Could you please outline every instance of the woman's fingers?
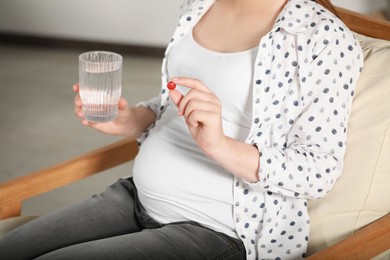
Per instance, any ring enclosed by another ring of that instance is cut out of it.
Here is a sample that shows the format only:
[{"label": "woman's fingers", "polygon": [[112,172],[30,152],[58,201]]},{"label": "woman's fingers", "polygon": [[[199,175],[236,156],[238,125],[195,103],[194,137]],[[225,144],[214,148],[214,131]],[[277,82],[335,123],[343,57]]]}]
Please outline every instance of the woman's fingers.
[{"label": "woman's fingers", "polygon": [[216,96],[212,93],[205,92],[193,89],[192,89],[183,97],[178,106],[179,112],[180,115],[184,114],[186,110],[189,103],[190,102],[193,100],[202,100],[203,102],[208,103],[218,104],[219,102]]},{"label": "woman's fingers", "polygon": [[118,105],[118,108],[120,111],[125,110],[128,108],[129,108],[128,101],[124,98],[120,98]]},{"label": "woman's fingers", "polygon": [[79,92],[79,84],[77,83],[73,85],[73,91],[75,92]]},{"label": "woman's fingers", "polygon": [[174,103],[178,108],[178,114],[183,115],[187,122],[193,126],[197,125],[197,122],[191,118],[191,114],[195,111],[199,111],[211,113],[215,113],[216,115],[220,115],[221,111],[221,105],[217,97],[200,81],[195,79],[189,78],[172,78],[172,82],[178,85],[190,88],[190,90],[184,97],[180,92],[175,89],[170,90],[169,94],[171,98]]},{"label": "woman's fingers", "polygon": [[82,105],[81,99],[78,93],[75,97],[74,102],[75,106],[79,107],[83,106]]},{"label": "woman's fingers", "polygon": [[78,94],[75,96],[74,103],[74,109],[75,113],[79,118],[83,118],[83,116],[82,105],[80,96]]},{"label": "woman's fingers", "polygon": [[196,142],[201,149],[206,152],[217,145],[220,145],[225,136],[223,131],[222,122],[222,107],[221,103],[215,94],[200,81],[195,79],[187,78],[172,78],[173,83],[182,86],[190,88],[187,94],[184,97],[178,90],[169,88],[169,94],[173,102],[178,108],[178,114],[183,116],[188,126],[189,131]]},{"label": "woman's fingers", "polygon": [[75,98],[74,105],[74,109],[76,114],[78,115],[79,111],[83,110],[82,109],[82,106],[81,101],[78,95]]},{"label": "woman's fingers", "polygon": [[170,95],[173,101],[178,107],[178,114],[182,116],[185,112],[188,102],[193,99],[199,99],[203,100],[207,102],[219,102],[215,95],[200,81],[196,79],[183,77],[175,77],[171,79],[174,84],[190,88],[190,90],[184,97],[180,92],[175,89],[170,91]]},{"label": "woman's fingers", "polygon": [[183,97],[183,96],[178,90],[174,89],[169,91],[169,95],[174,104],[178,107],[179,107],[179,105]]},{"label": "woman's fingers", "polygon": [[78,93],[79,93],[79,84],[77,83],[73,85],[73,91],[77,93],[74,99],[74,109],[76,116],[82,119],[82,124],[85,125],[89,125],[89,121],[84,119],[84,114],[82,108],[82,104],[80,96]]},{"label": "woman's fingers", "polygon": [[[220,108],[217,104],[197,99],[191,99],[187,106],[185,110],[184,117],[186,120],[187,124],[191,124],[190,125],[195,127],[200,123],[201,123],[205,125],[210,125],[210,123],[213,123],[213,120],[218,120],[219,117],[220,119]],[[203,116],[198,116],[201,115]]]},{"label": "woman's fingers", "polygon": [[93,129],[94,125],[92,124],[95,124],[85,119],[83,119],[82,122],[83,125],[92,127]]},{"label": "woman's fingers", "polygon": [[74,100],[75,110],[76,115],[78,115],[80,117],[79,113],[82,108],[82,104],[80,96],[78,93],[79,91],[79,84],[74,84],[73,87],[73,91],[77,93],[75,96]]},{"label": "woman's fingers", "polygon": [[192,89],[196,89],[204,92],[211,93],[211,91],[199,80],[191,78],[181,77],[173,77],[171,81],[177,85],[179,85],[187,87]]},{"label": "woman's fingers", "polygon": [[211,113],[207,111],[195,110],[191,112],[187,119],[187,124],[191,127],[195,128],[199,127],[199,123],[200,124],[205,127],[210,126],[213,124],[215,124],[217,119],[218,119],[214,113]]}]

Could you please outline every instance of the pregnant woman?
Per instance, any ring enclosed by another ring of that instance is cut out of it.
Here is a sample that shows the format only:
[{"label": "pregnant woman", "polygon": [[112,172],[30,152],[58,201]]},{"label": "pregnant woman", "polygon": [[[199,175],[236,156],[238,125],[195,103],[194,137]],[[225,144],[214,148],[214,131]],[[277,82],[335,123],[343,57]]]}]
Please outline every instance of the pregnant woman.
[{"label": "pregnant woman", "polygon": [[118,180],[103,192],[77,204],[37,219],[9,233],[0,240],[0,259],[262,259],[304,259],[309,237],[310,219],[307,208],[307,200],[323,198],[331,190],[342,171],[348,120],[355,87],[363,62],[361,48],[349,30],[337,17],[329,1],[291,0],[201,0],[185,2],[178,26],[167,48],[162,67],[162,88],[159,97],[130,107],[123,97],[119,102],[119,114],[113,122],[97,124],[84,120],[76,83],[75,111],[85,125],[106,134],[120,135],[139,139],[140,149],[135,161],[132,178]]}]

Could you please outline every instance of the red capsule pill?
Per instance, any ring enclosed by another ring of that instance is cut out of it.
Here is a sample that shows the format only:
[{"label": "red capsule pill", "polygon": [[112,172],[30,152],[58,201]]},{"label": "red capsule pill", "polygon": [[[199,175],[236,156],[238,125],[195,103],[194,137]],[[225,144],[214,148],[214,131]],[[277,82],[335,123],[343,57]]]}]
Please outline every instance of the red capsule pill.
[{"label": "red capsule pill", "polygon": [[176,84],[171,81],[170,80],[167,84],[167,88],[170,90],[174,90],[176,88]]}]

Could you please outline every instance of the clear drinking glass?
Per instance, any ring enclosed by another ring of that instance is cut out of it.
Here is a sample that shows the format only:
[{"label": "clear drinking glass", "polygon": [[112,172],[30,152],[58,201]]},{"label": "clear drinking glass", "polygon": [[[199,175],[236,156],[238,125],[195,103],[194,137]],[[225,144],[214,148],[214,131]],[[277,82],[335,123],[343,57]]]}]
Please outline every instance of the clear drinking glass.
[{"label": "clear drinking glass", "polygon": [[79,57],[79,92],[85,119],[92,122],[107,122],[111,121],[116,117],[118,110],[118,104],[121,94],[122,68],[122,56],[116,53],[105,51],[89,51],[91,52],[82,53]]}]

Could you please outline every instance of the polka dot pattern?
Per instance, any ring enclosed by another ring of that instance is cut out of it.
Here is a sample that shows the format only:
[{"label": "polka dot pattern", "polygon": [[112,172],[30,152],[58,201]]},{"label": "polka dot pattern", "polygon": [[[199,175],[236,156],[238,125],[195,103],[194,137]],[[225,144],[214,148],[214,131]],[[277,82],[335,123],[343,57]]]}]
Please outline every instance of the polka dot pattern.
[{"label": "polka dot pattern", "polygon": [[[289,0],[270,32],[261,39],[255,65],[253,83],[253,121],[250,135],[246,142],[253,144],[259,149],[260,170],[258,183],[249,183],[235,177],[234,190],[234,218],[237,234],[245,245],[248,259],[304,259],[308,240],[310,221],[307,209],[307,199],[321,199],[330,191],[341,173],[346,145],[347,125],[356,83],[363,64],[363,58],[360,46],[351,33],[339,19],[319,5],[312,1],[300,0]],[[150,107],[160,118],[168,103],[166,58],[174,45],[187,33],[192,29],[215,0],[189,0],[183,2],[183,13],[172,39],[167,48],[162,67],[162,89],[160,97],[138,105]],[[147,130],[140,141],[147,137]]]}]

